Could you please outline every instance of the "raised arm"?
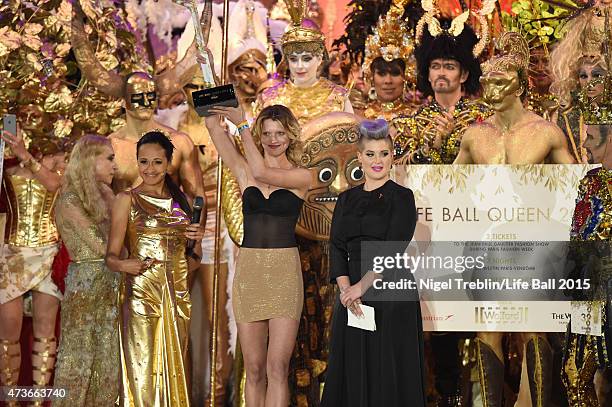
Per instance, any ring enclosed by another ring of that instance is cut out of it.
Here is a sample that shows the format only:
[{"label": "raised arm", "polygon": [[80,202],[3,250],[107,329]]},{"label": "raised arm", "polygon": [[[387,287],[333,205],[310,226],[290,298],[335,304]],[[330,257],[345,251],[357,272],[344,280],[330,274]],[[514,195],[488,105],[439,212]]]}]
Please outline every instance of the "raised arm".
[{"label": "raised arm", "polygon": [[[5,141],[22,164],[29,169],[33,177],[37,180],[44,186],[46,190],[53,193],[57,191],[61,185],[62,180],[62,176],[52,168],[48,168],[46,162],[42,163],[36,160],[26,148],[22,136],[18,127],[16,135],[4,130],[0,133],[3,140]],[[55,160],[49,160],[53,162]]]},{"label": "raised arm", "polygon": [[[293,168],[289,169],[275,168],[267,166],[262,155],[254,142],[251,131],[248,127],[242,127],[240,133],[242,138],[246,159],[252,175],[257,181],[283,188],[300,190],[305,193],[311,184],[312,178],[311,172],[303,168]],[[228,118],[232,122],[240,128],[240,124],[245,122],[244,113],[240,107],[236,108],[224,107],[216,107],[210,110],[210,111]]]},{"label": "raised arm", "polygon": [[131,205],[131,196],[129,192],[123,192],[118,194],[113,205],[111,216],[111,224],[105,260],[107,267],[112,271],[119,272],[123,272],[134,275],[139,275],[148,267],[147,263],[137,259],[121,259],[121,254],[123,250]]},{"label": "raised arm", "polygon": [[247,167],[247,163],[245,159],[240,153],[229,137],[226,130],[222,124],[223,119],[219,115],[215,114],[205,118],[205,123],[217,151],[223,160],[224,163],[230,170],[236,178],[242,189],[246,187],[248,183]]}]

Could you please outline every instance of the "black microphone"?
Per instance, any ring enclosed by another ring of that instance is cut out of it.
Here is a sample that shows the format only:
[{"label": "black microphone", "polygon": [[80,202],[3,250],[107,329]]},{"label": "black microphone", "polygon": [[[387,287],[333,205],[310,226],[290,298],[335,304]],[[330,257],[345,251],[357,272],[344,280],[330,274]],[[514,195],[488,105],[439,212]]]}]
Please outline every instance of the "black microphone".
[{"label": "black microphone", "polygon": [[[204,205],[204,199],[200,196],[196,196],[193,203],[193,210],[191,220],[191,224],[200,224],[201,213]],[[192,253],[195,245],[195,240],[188,240],[186,248],[188,253]]]}]

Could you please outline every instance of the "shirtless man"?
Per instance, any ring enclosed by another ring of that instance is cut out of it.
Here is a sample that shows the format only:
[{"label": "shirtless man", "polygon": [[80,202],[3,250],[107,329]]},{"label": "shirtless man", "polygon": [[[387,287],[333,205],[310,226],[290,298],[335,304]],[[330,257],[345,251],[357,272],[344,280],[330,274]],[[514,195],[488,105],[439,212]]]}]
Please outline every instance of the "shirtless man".
[{"label": "shirtless man", "polygon": [[[471,124],[464,134],[455,164],[512,164],[517,165],[550,163],[567,164],[576,163],[568,148],[564,134],[556,125],[531,112],[524,107],[522,100],[526,95],[529,60],[529,49],[526,40],[518,34],[505,32],[497,43],[502,53],[483,64],[483,74],[480,80],[483,86],[483,99],[496,112],[483,122]],[[522,374],[517,406],[530,405],[541,407],[548,405],[552,393],[552,351],[543,334],[535,333],[521,333],[521,342],[524,347]],[[502,339],[504,334],[500,332],[478,332],[477,347],[483,405],[495,407],[501,406],[504,380],[504,360],[502,352]],[[539,360],[542,368],[537,369],[530,361]]]},{"label": "shirtless man", "polygon": [[522,99],[526,96],[527,84],[527,72],[529,60],[529,52],[525,44],[520,43],[522,37],[513,33],[506,33],[499,41],[509,43],[517,40],[521,46],[511,54],[507,53],[486,62],[483,66],[483,74],[480,80],[483,87],[483,99],[495,111],[494,115],[482,122],[473,123],[465,132],[455,164],[533,164],[554,163],[563,164],[576,163],[568,148],[563,132],[555,125],[525,108]]},{"label": "shirtless man", "polygon": [[[164,131],[171,139],[175,147],[175,153],[169,169],[169,174],[177,185],[181,186],[183,190],[189,197],[204,196],[202,177],[194,144],[186,134],[176,131],[157,122],[153,119],[157,97],[154,80],[151,76],[143,72],[135,72],[126,77],[124,95],[126,111],[126,125],[109,136],[115,153],[115,159],[118,167],[113,184],[113,188],[116,193],[135,186],[141,181],[138,172],[136,157],[136,144],[144,132],[156,129]],[[206,220],[206,215],[204,211],[201,218]]]}]

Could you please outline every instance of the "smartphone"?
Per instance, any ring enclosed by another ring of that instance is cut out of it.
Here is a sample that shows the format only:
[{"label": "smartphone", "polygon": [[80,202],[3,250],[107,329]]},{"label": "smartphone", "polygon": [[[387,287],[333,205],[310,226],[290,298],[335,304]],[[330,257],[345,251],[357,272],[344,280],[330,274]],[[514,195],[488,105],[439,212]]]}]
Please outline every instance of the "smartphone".
[{"label": "smartphone", "polygon": [[12,114],[4,114],[3,117],[3,130],[10,132],[11,134],[16,135],[17,133],[17,124],[16,115]]},{"label": "smartphone", "polygon": [[[2,122],[2,129],[7,131],[14,135],[18,134],[17,133],[17,124],[16,115],[12,114],[4,114]],[[0,139],[0,179],[2,179],[3,173],[3,169],[5,150],[5,143],[4,139]]]}]

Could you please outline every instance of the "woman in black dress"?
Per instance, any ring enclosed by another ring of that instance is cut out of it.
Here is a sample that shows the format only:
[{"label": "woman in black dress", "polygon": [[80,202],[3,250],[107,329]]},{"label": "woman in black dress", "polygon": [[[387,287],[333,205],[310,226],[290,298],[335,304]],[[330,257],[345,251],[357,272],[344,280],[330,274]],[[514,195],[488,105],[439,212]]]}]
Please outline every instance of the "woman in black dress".
[{"label": "woman in black dress", "polygon": [[393,157],[393,145],[385,120],[364,121],[360,127],[360,134],[358,158],[365,175],[365,183],[341,194],[335,207],[330,236],[331,281],[338,283],[340,294],[334,312],[328,370],[321,405],[325,407],[388,407],[401,406],[420,407],[425,405],[422,325],[419,301],[379,301],[362,303],[374,307],[376,331],[369,331],[347,326],[348,312],[361,316],[361,297],[370,288],[377,277],[371,273],[361,276],[361,242],[366,241],[411,241],[416,223],[416,209],[412,191],[389,180]]}]

